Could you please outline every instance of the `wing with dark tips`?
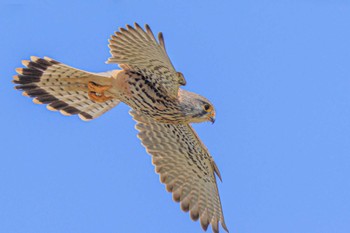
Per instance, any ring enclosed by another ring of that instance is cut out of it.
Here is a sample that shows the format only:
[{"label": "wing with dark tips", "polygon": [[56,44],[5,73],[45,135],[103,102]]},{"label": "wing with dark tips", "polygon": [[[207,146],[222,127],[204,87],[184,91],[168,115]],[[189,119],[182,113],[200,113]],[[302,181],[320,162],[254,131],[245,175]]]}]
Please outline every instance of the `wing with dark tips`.
[{"label": "wing with dark tips", "polygon": [[148,25],[145,25],[145,31],[139,25],[135,23],[135,28],[129,25],[126,26],[126,29],[122,28],[111,37],[109,44],[110,51],[112,56],[108,59],[107,63],[115,63],[119,64],[121,68],[131,70],[139,73],[148,78],[149,81],[153,83],[154,86],[164,91],[171,97],[177,98],[179,86],[187,84],[182,73],[176,71],[167,54],[162,33],[159,33],[158,39],[159,43],[157,41]]},{"label": "wing with dark tips", "polygon": [[182,210],[190,212],[190,216],[194,220],[200,219],[201,226],[205,231],[210,223],[214,233],[218,232],[218,223],[221,222],[222,227],[228,232],[224,219],[222,208],[214,172],[218,170],[211,156],[190,125],[186,124],[177,124],[179,125],[159,123],[133,110],[130,113],[137,123],[136,128],[139,132],[138,136],[141,140],[143,145],[152,157],[152,162],[155,166],[155,170],[160,176],[160,181],[166,185],[167,191],[172,192],[174,201],[179,202]]}]

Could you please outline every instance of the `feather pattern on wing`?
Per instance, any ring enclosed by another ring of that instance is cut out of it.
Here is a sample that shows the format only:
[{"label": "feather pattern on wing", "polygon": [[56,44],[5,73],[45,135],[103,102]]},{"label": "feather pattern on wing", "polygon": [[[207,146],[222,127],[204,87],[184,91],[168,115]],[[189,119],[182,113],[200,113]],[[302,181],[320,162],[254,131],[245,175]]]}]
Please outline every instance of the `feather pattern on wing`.
[{"label": "feather pattern on wing", "polygon": [[228,232],[224,219],[214,171],[218,172],[217,167],[214,162],[208,151],[199,139],[192,127],[188,124],[166,124],[157,122],[133,110],[129,112],[137,123],[136,128],[139,132],[138,136],[141,140],[143,145],[152,157],[152,162],[155,166],[155,170],[160,176],[161,182],[165,184],[167,191],[172,192],[174,201],[179,202],[182,210],[186,211],[190,211],[190,215],[193,220],[200,219],[201,226],[205,231],[210,223],[214,232],[218,232],[218,223],[221,222],[222,227]]},{"label": "feather pattern on wing", "polygon": [[159,43],[156,40],[149,26],[145,25],[146,32],[136,23],[135,22],[135,28],[127,24],[126,29],[120,27],[120,31],[115,33],[109,41],[109,46],[112,57],[108,59],[107,63],[119,63],[121,68],[131,70],[139,73],[148,78],[157,88],[162,89],[171,97],[176,98],[178,94],[179,85],[185,85],[186,83],[182,74],[176,71],[169,58],[165,49],[163,36],[160,32],[158,37]]}]

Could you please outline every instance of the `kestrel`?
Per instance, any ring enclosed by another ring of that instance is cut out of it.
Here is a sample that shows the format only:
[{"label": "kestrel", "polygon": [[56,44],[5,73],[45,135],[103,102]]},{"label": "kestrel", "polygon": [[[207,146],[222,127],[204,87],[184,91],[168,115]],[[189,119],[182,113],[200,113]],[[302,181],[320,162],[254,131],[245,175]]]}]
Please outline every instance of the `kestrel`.
[{"label": "kestrel", "polygon": [[200,220],[201,226],[206,231],[210,223],[214,232],[218,232],[218,222],[228,232],[224,219],[215,174],[221,179],[220,173],[211,155],[189,123],[215,121],[215,111],[213,105],[205,98],[195,93],[178,88],[186,83],[183,74],[176,71],[167,54],[162,33],[158,33],[158,42],[147,24],[143,30],[136,22],[134,27],[126,24],[126,28],[121,28],[109,39],[109,45],[111,56],[106,63],[118,63],[121,69],[102,73],[93,73],[77,69],[66,65],[47,57],[41,58],[32,56],[30,61],[23,61],[24,68],[16,68],[18,75],[14,76],[15,89],[23,91],[24,96],[34,97],[33,103],[46,104],[49,110],[57,110],[66,115],[78,114],[82,120],[93,120],[117,105],[121,102],[125,103],[133,109],[129,112],[137,123],[138,136],[146,150],[152,157],[152,162],[155,167],[155,171],[160,175],[160,181],[166,185],[167,191],[172,192],[173,200],[180,203],[181,209],[189,212],[193,220]]}]

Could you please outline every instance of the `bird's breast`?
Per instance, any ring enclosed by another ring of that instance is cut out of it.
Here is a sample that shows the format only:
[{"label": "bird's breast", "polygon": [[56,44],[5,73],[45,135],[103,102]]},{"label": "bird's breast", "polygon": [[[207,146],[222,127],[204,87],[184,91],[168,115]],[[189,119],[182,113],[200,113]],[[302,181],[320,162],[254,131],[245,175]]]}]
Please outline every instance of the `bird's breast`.
[{"label": "bird's breast", "polygon": [[154,83],[150,82],[147,78],[137,73],[129,71],[126,71],[119,73],[115,80],[115,85],[119,91],[118,98],[132,108],[160,122],[169,123],[178,123],[184,121],[184,117],[181,111],[178,100],[175,100],[171,98]]}]

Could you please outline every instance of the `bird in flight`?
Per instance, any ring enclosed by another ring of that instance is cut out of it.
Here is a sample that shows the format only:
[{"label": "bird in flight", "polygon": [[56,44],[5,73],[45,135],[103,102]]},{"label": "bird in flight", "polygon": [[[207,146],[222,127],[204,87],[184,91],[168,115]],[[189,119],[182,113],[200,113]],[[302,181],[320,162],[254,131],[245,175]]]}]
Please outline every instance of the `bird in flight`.
[{"label": "bird in flight", "polygon": [[100,73],[93,73],[74,68],[47,57],[41,58],[33,56],[28,60],[21,61],[25,68],[16,68],[17,75],[13,77],[13,83],[17,84],[14,89],[23,91],[23,95],[34,98],[33,102],[39,104],[46,104],[49,110],[58,111],[65,115],[72,115],[77,114],[84,121],[95,119],[122,102],[132,107],[130,114],[136,122],[136,128],[139,132],[138,136],[146,150],[152,157],[152,162],[155,167],[155,171],[160,175],[160,181],[166,185],[166,190],[172,193],[173,200],[179,202],[182,210],[190,213],[191,218],[195,221],[199,219],[203,229],[207,230],[209,223],[214,233],[219,231],[219,221],[224,230],[229,231],[225,223],[215,175],[221,180],[220,172],[211,155],[190,124],[208,121],[215,123],[215,108],[205,97],[179,88],[187,83],[182,73],[176,71],[167,54],[162,33],[158,33],[158,42],[148,25],[143,29],[136,22],[133,27],[127,24],[125,28],[121,28],[109,39],[109,45],[111,56],[106,63],[118,64],[121,69]]}]

